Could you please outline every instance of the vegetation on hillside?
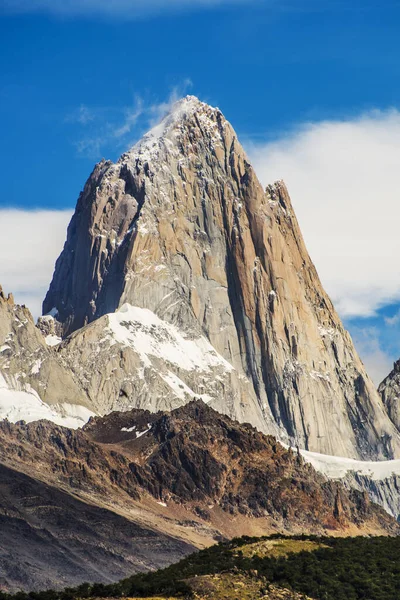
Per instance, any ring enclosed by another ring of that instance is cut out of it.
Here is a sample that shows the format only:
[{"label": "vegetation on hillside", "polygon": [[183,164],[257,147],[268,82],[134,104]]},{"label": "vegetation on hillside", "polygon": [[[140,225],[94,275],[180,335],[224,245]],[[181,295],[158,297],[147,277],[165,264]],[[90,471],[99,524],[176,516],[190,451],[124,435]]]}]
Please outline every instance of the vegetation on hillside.
[{"label": "vegetation on hillside", "polygon": [[[229,598],[248,597],[238,595],[238,589],[252,586],[253,598],[312,598],[316,600],[400,600],[400,537],[372,537],[336,538],[309,536],[288,537],[276,535],[262,538],[245,537],[218,544],[192,555],[165,569],[150,573],[137,574],[114,584],[84,584],[74,589],[67,589],[61,592],[50,591],[11,595],[0,593],[0,600],[73,600],[93,597],[168,598]],[[276,596],[274,590],[285,588],[292,595]]]}]

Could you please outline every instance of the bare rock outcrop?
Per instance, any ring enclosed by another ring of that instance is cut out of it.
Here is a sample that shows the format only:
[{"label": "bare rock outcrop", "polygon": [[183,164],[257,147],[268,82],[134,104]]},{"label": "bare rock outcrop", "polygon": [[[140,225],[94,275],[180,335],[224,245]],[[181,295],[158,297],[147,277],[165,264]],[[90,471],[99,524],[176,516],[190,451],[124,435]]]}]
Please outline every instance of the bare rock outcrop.
[{"label": "bare rock outcrop", "polygon": [[393,369],[390,373],[382,382],[379,386],[378,390],[381,395],[384,404],[391,419],[397,428],[400,430],[400,359],[393,364]]},{"label": "bare rock outcrop", "polygon": [[[85,380],[105,411],[118,406],[118,396],[104,394],[102,380],[85,367],[93,364],[85,339],[95,340],[94,328],[79,329],[101,317],[105,326],[124,305],[149,311],[165,324],[174,326],[186,340],[205,340],[230,366],[232,376],[213,389],[201,374],[201,389],[195,389],[193,379],[171,367],[168,355],[162,357],[169,393],[165,393],[165,384],[152,386],[159,365],[145,363],[136,343],[126,371],[123,353],[133,344],[119,341],[117,356],[104,368],[119,373],[117,387],[124,406],[145,406],[149,399],[149,386],[153,391],[153,406],[166,408],[190,400],[190,394],[176,394],[176,385],[211,397],[211,404],[233,417],[247,421],[295,445],[318,452],[353,457],[389,458],[400,454],[400,434],[390,419],[319,279],[305,247],[287,190],[281,181],[263,190],[231,126],[219,111],[190,96],[177,103],[169,115],[116,163],[102,161],[97,165],[80,195],[44,306],[44,312],[55,311],[65,334],[76,333],[60,350],[66,356],[72,346],[76,365],[81,365],[78,379]],[[133,375],[134,381],[124,387],[126,379]],[[132,329],[128,317],[122,327]]]},{"label": "bare rock outcrop", "polygon": [[35,476],[95,504],[105,500],[117,510],[123,507],[149,505],[149,496],[161,505],[170,519],[179,514],[179,506],[183,508],[188,518],[197,515],[209,526],[219,523],[220,535],[225,535],[226,521],[243,519],[248,532],[259,518],[258,527],[270,530],[314,532],[333,531],[339,534],[355,527],[361,533],[368,530],[383,533],[398,533],[399,527],[395,520],[379,507],[371,503],[366,494],[344,488],[341,483],[327,480],[294,451],[286,449],[272,437],[261,433],[248,424],[240,424],[216,412],[200,401],[190,403],[169,413],[152,413],[139,409],[92,418],[82,430],[74,431],[44,421],[30,424],[0,424],[0,462],[14,469],[30,473],[36,464]]},{"label": "bare rock outcrop", "polygon": [[51,346],[53,336],[45,337],[35,325],[31,314],[25,306],[15,305],[11,294],[7,298],[0,289],[0,418],[15,421],[22,419],[28,421],[45,418],[73,427],[82,426],[93,413],[89,408],[86,395],[74,378],[72,373],[63,367],[55,351]]},{"label": "bare rock outcrop", "polygon": [[74,586],[87,582],[111,583],[137,572],[164,567],[190,553],[195,549],[192,545],[139,524],[99,505],[82,501],[74,495],[44,483],[32,475],[27,475],[0,464],[1,492],[0,497],[0,591],[15,592],[23,590],[31,592],[46,589],[62,589],[68,586]]}]

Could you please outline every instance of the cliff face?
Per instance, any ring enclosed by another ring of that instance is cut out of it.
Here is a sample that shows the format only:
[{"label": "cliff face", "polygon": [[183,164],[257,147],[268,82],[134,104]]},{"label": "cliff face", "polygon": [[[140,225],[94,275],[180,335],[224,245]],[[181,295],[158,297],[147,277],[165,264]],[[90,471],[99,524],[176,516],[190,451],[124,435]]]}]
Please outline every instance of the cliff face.
[{"label": "cliff face", "polygon": [[378,389],[390,418],[397,428],[400,430],[400,361],[396,361],[394,365],[393,369],[389,375],[383,380]]},{"label": "cliff face", "polygon": [[[264,431],[278,434],[281,439],[318,452],[353,457],[391,457],[400,453],[399,433],[386,414],[385,409],[321,283],[305,247],[284,183],[262,188],[232,128],[220,111],[189,97],[177,103],[171,114],[116,163],[102,162],[96,166],[81,195],[44,305],[44,312],[56,310],[65,335],[76,332],[59,351],[104,411],[119,407],[145,406],[151,394],[154,408],[170,408],[202,395],[211,405],[233,417],[249,421]],[[155,356],[154,344],[171,324],[184,340],[193,340],[203,348],[198,384],[193,372],[165,346],[164,356]],[[106,338],[100,363],[102,372],[118,374],[112,391],[100,372],[93,372],[96,337]],[[219,363],[211,368],[204,359],[204,355],[217,354]],[[116,319],[120,337],[109,334],[110,322]],[[146,337],[147,361],[139,343]],[[76,331],[94,320],[93,326]],[[147,309],[146,318],[137,309]]]},{"label": "cliff face", "polygon": [[32,316],[26,307],[16,305],[11,295],[6,297],[0,287],[0,419],[6,418],[14,422],[21,419],[28,421],[47,418],[69,427],[82,426],[94,412],[89,410],[86,395],[74,378],[72,373],[63,367],[53,347],[55,336],[51,334],[45,337],[35,326]]}]

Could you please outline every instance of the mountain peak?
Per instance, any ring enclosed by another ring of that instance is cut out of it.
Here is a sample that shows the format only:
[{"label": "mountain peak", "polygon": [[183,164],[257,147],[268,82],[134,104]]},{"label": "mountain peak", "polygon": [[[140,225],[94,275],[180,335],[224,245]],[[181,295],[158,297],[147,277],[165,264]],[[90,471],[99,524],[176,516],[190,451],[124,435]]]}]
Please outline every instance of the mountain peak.
[{"label": "mountain peak", "polygon": [[[388,458],[400,454],[400,437],[389,417],[318,277],[304,243],[287,191],[282,181],[263,190],[233,129],[218,110],[189,95],[173,105],[168,115],[115,164],[103,162],[96,167],[82,192],[44,306],[44,313],[56,306],[65,336],[90,323],[90,328],[78,333],[60,349],[90,395],[97,412],[107,412],[111,409],[145,406],[154,410],[173,408],[197,397],[206,398],[210,406],[241,421],[248,421],[261,430],[278,435],[282,440],[319,453],[352,457]],[[188,352],[196,356],[197,369],[185,358]]]},{"label": "mountain peak", "polygon": [[189,124],[195,117],[197,124],[201,124],[203,133],[208,133],[211,138],[215,137],[219,137],[218,123],[224,120],[221,111],[203,102],[193,95],[188,95],[173,103],[161,121],[155,125],[126,153],[122,155],[119,162],[124,162],[126,159],[139,158],[145,161],[159,156],[159,148],[167,146],[170,151],[177,146],[176,142],[183,135]]}]

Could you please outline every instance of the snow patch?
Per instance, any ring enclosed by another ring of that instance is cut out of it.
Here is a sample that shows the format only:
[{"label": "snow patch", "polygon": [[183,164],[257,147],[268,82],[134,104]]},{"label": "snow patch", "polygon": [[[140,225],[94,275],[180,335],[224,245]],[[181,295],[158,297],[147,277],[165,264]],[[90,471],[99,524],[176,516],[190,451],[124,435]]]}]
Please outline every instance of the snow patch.
[{"label": "snow patch", "polygon": [[136,432],[136,439],[140,438],[148,432],[149,432],[151,428],[151,424],[148,423],[147,426],[148,428],[145,430],[141,432]]},{"label": "snow patch", "polygon": [[336,329],[332,328],[326,328],[322,326],[318,326],[319,334],[320,332],[321,337],[328,337],[332,340],[336,337],[338,336],[338,332]]},{"label": "snow patch", "polygon": [[84,425],[94,413],[83,406],[64,403],[56,407],[52,407],[43,402],[35,390],[28,385],[24,390],[11,389],[0,373],[0,420],[6,419],[13,423],[23,420],[27,423],[44,419],[48,420],[56,424],[73,429],[76,429]]},{"label": "snow patch", "polygon": [[30,374],[33,375],[38,374],[40,370],[42,364],[42,360],[41,359],[37,359],[32,366]]},{"label": "snow patch", "polygon": [[123,427],[121,429],[122,432],[133,432],[136,428],[136,426],[133,426],[129,428]]},{"label": "snow patch", "polygon": [[45,341],[48,347],[53,347],[61,343],[62,339],[62,338],[52,334],[45,336]]},{"label": "snow patch", "polygon": [[321,379],[329,383],[330,383],[329,373],[323,373],[314,370],[309,373],[312,379],[313,378],[315,380]]},{"label": "snow patch", "polygon": [[189,398],[186,397],[188,396],[192,399],[202,399],[206,404],[210,403],[213,399],[210,395],[206,394],[199,394],[195,392],[180,379],[180,378],[170,371],[166,374],[159,373],[164,381],[168,384],[175,394],[176,396],[185,401]]},{"label": "snow patch", "polygon": [[202,371],[208,372],[212,369],[217,367],[229,372],[233,371],[233,367],[219,354],[215,350],[205,337],[194,339],[187,339],[181,331],[173,325],[161,319],[150,310],[132,306],[125,303],[117,312],[108,315],[110,332],[114,343],[120,343],[133,349],[138,353],[144,365],[148,367],[153,366],[150,357],[158,358],[170,363],[186,371]]},{"label": "snow patch", "polygon": [[363,461],[347,458],[320,454],[304,450],[299,450],[306,462],[310,463],[315,469],[331,479],[342,479],[349,473],[355,473],[366,476],[375,481],[380,481],[389,478],[393,475],[400,475],[400,460],[376,461]]}]

